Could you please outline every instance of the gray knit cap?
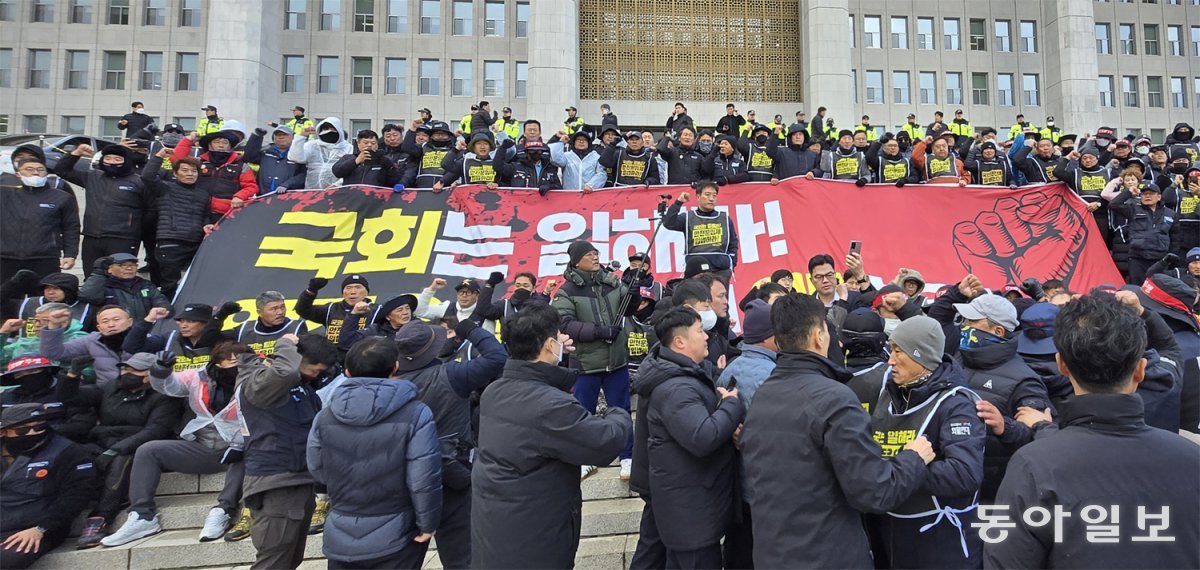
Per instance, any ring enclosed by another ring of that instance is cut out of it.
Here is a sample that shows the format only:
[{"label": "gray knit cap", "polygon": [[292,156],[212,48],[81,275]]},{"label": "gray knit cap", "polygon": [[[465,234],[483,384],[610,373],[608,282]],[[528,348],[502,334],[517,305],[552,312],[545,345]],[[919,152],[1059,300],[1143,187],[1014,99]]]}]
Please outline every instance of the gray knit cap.
[{"label": "gray knit cap", "polygon": [[941,324],[935,319],[925,316],[915,316],[901,322],[890,337],[890,341],[911,358],[928,370],[936,370],[941,363],[945,347],[945,335]]}]

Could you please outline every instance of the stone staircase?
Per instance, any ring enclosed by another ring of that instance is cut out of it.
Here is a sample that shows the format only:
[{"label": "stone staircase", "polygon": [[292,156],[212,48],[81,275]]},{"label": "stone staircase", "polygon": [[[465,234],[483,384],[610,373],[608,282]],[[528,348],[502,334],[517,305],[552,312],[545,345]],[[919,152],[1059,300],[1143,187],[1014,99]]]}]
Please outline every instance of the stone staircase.
[{"label": "stone staircase", "polygon": [[[222,540],[206,543],[198,542],[198,533],[209,510],[214,506],[225,475],[190,475],[166,472],[160,482],[157,501],[164,532],[120,547],[76,550],[74,537],[42,559],[33,567],[37,569],[143,570],[177,568],[196,568],[223,569],[246,568],[254,561],[255,552],[250,540],[231,543]],[[576,567],[581,569],[610,570],[627,569],[635,547],[643,502],[629,491],[627,483],[619,480],[619,467],[604,467],[581,483],[583,496],[581,541],[576,558]],[[308,536],[303,568],[307,570],[327,567],[322,556],[322,535]],[[435,538],[423,568],[440,569]],[[124,522],[126,513],[120,513],[116,525]],[[76,531],[81,528],[82,518],[76,524]]]}]

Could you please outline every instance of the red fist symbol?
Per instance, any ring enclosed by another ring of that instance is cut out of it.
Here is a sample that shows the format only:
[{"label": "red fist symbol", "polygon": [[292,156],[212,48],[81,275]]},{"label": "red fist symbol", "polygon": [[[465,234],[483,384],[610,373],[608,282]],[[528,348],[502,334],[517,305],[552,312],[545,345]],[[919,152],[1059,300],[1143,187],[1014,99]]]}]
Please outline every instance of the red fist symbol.
[{"label": "red fist symbol", "polygon": [[1049,196],[1040,192],[1026,195],[1020,199],[1005,197],[997,200],[992,210],[982,212],[972,221],[959,222],[954,229],[954,245],[961,262],[968,272],[975,274],[988,287],[997,288],[1003,285],[1017,285],[1030,276],[1040,280],[1059,279],[1068,282],[1079,259],[1087,232],[1082,215],[1057,195]]}]

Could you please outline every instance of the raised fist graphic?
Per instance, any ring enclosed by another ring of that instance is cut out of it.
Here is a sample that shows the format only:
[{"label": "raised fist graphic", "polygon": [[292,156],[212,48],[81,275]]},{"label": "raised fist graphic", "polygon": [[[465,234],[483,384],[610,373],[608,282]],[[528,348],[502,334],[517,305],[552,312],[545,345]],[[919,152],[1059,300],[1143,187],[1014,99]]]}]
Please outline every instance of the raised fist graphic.
[{"label": "raised fist graphic", "polygon": [[1048,196],[1040,192],[1026,195],[1019,200],[1013,197],[999,198],[991,210],[982,212],[972,221],[959,222],[953,229],[953,242],[961,263],[966,270],[978,276],[984,285],[993,289],[1008,285],[1016,285],[1031,277],[1039,280],[1060,279],[1068,283],[1079,259],[1088,229],[1082,216],[1058,195]]}]

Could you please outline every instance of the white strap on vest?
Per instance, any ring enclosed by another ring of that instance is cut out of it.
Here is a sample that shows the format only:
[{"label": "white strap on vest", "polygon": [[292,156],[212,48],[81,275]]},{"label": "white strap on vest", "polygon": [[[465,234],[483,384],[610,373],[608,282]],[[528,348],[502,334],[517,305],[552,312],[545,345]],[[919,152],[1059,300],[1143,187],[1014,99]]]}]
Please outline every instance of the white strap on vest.
[{"label": "white strap on vest", "polygon": [[924,533],[931,529],[944,519],[956,528],[960,535],[960,544],[965,559],[970,556],[961,519],[957,516],[974,510],[978,507],[978,492],[977,491],[970,506],[962,509],[956,509],[949,506],[942,506],[936,496],[932,497],[935,509],[929,511],[908,515],[890,512],[886,514],[901,519],[915,519],[937,515],[934,520],[920,528],[920,532]]}]

